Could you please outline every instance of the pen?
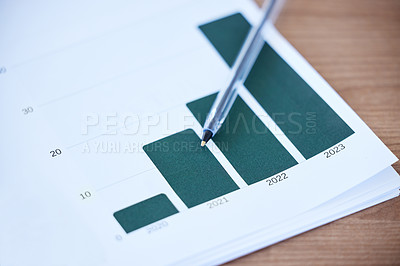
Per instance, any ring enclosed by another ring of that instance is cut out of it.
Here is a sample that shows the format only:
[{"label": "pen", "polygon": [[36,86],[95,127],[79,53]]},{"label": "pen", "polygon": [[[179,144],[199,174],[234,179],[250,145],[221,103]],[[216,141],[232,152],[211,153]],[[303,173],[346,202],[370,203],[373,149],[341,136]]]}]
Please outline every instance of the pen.
[{"label": "pen", "polygon": [[265,10],[261,21],[258,27],[253,27],[248,34],[231,70],[231,74],[229,77],[229,82],[227,87],[219,92],[208,114],[203,127],[203,132],[201,146],[204,146],[217,132],[220,128],[228,114],[237,96],[237,88],[240,83],[242,83],[249,73],[259,53],[263,46],[264,42],[261,34],[263,26],[264,26],[270,15],[276,0],[270,0],[263,10]]}]

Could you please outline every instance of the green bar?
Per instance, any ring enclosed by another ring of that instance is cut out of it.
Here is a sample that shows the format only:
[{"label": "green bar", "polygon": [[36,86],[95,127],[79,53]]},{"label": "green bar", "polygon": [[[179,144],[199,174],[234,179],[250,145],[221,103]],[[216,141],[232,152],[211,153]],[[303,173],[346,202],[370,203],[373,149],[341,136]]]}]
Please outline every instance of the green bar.
[{"label": "green bar", "polygon": [[245,39],[247,35],[250,28],[250,25],[244,18],[240,13],[237,13],[219,20],[199,26],[200,29],[208,39],[223,58],[226,63],[231,67],[232,66]]},{"label": "green bar", "polygon": [[207,147],[200,147],[200,139],[193,130],[188,129],[162,139],[144,146],[143,149],[161,173],[172,188],[185,204],[190,208],[226,194],[238,189],[238,187],[212,154]]},{"label": "green bar", "polygon": [[[307,160],[317,154],[334,145],[353,134],[354,132],[329,106],[268,44],[266,42],[245,83],[245,86],[280,128]],[[251,26],[241,14],[235,14],[199,27],[230,67],[232,64]]]},{"label": "green bar", "polygon": [[178,213],[178,211],[175,207],[170,201],[165,194],[160,194],[153,197],[128,207],[114,213],[115,218],[125,231],[127,233],[129,233],[140,228],[165,218],[174,214]]},{"label": "green bar", "polygon": [[[235,101],[224,123],[217,134],[213,138],[213,140],[231,164],[245,181],[249,185],[267,178],[273,175],[289,168],[297,164],[295,160],[269,130],[239,96]],[[187,105],[200,124],[204,124],[206,116],[217,94],[214,94],[187,104]]]}]

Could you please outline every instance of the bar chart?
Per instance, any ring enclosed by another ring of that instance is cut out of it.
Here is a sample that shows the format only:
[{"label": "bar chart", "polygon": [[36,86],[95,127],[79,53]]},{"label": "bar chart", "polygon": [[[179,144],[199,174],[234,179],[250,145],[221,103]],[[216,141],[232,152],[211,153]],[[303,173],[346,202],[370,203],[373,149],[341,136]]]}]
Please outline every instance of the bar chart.
[{"label": "bar chart", "polygon": [[[314,90],[266,43],[265,44],[244,85],[251,94],[290,141],[307,160],[352,135],[354,132]],[[143,149],[147,155],[174,191],[189,209],[193,207],[240,189],[207,147],[199,147],[200,139],[191,128],[145,145]],[[298,164],[291,154],[239,95],[236,100],[225,122],[213,140],[215,144],[247,185],[251,185],[288,169]],[[228,65],[232,65],[251,26],[241,14],[237,13],[230,16],[199,26],[199,28]],[[127,233],[162,219],[177,212],[166,196],[159,195],[116,212],[114,216]],[[185,104],[201,126],[217,94],[212,94]],[[142,210],[146,214],[139,214]],[[309,126],[311,120],[313,125]]]}]

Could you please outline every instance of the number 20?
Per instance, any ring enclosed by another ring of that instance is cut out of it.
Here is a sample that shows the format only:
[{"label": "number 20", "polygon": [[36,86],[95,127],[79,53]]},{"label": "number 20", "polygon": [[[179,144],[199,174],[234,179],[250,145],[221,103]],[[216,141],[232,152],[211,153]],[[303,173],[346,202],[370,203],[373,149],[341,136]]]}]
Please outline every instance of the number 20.
[{"label": "number 20", "polygon": [[60,149],[56,149],[52,151],[50,151],[51,157],[56,157],[62,154],[62,151]]}]

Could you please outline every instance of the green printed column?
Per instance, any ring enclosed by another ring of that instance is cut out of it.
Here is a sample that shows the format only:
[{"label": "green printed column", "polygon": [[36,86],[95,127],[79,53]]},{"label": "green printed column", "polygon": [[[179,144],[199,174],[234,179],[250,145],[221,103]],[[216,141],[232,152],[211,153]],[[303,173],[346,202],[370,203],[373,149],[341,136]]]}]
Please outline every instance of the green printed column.
[{"label": "green printed column", "polygon": [[[244,85],[306,159],[310,158],[350,136],[355,133],[330,107],[274,50],[266,42]],[[238,13],[209,23],[199,27],[229,66],[232,65],[251,26],[242,15]]]},{"label": "green printed column", "polygon": [[193,130],[188,129],[146,145],[143,148],[146,153],[169,184],[176,193],[189,208],[200,204],[231,192],[238,189],[238,187],[225,170],[219,163],[209,150],[208,147],[200,147],[200,139]]},{"label": "green printed column", "polygon": [[178,213],[178,211],[175,207],[170,201],[165,194],[160,194],[145,200],[123,209],[114,213],[114,216],[126,233],[129,233],[140,228],[165,218],[174,214]]},{"label": "green printed column", "polygon": [[[252,184],[267,178],[291,167],[297,164],[295,160],[269,130],[239,96],[235,101],[224,123],[218,132],[213,138],[214,143],[216,144],[228,160],[247,184]],[[198,120],[200,124],[204,123],[207,114],[217,94],[214,94],[187,104],[188,108]]]}]

